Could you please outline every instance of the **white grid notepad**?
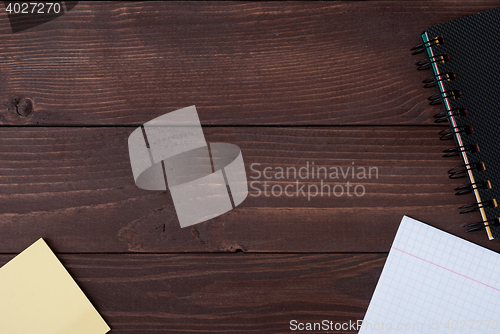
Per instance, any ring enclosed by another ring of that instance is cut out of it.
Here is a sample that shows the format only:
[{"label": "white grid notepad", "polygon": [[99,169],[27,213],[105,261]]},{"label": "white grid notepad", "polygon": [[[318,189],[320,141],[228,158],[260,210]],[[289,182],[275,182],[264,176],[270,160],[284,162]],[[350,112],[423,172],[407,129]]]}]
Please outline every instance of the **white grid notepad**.
[{"label": "white grid notepad", "polygon": [[402,220],[359,332],[360,334],[371,333],[500,333],[500,254],[491,251],[405,216]]}]

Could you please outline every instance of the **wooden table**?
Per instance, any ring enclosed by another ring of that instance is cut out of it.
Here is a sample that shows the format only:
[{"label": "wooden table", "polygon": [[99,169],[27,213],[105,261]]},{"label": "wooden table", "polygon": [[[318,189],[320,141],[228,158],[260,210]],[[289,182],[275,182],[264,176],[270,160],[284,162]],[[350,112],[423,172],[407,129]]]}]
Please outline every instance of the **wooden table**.
[{"label": "wooden table", "polygon": [[[411,55],[410,48],[420,42],[419,35],[426,27],[496,7],[497,1],[457,2],[453,1],[348,1],[342,2],[236,3],[80,3],[65,15],[28,30],[13,34],[4,10],[0,15],[0,266],[40,237],[44,237],[112,329],[111,333],[290,333],[290,320],[347,322],[363,318],[403,214],[499,252],[500,242],[488,241],[484,232],[465,234],[462,225],[480,220],[480,214],[459,215],[457,207],[475,202],[472,195],[454,196],[452,189],[466,183],[465,179],[450,180],[445,171],[461,163],[459,158],[442,159],[442,151],[453,146],[451,141],[439,141],[437,133],[446,126],[433,123],[432,116],[443,108],[429,105],[425,99],[437,91],[423,88],[421,81],[431,75],[431,71],[417,72],[414,63],[423,57]],[[379,178],[324,180],[328,185],[363,185],[363,196],[319,196],[313,197],[259,194],[255,188],[238,208],[209,221],[181,229],[168,193],[142,190],[134,184],[128,155],[127,138],[135,128],[160,115],[195,104],[208,142],[231,142],[241,148],[249,179],[256,187],[292,184],[320,185],[320,178],[276,178],[277,167],[303,167],[308,164],[322,167],[377,167]],[[31,98],[34,112],[27,114],[20,101]],[[269,180],[258,174],[269,166]]]}]

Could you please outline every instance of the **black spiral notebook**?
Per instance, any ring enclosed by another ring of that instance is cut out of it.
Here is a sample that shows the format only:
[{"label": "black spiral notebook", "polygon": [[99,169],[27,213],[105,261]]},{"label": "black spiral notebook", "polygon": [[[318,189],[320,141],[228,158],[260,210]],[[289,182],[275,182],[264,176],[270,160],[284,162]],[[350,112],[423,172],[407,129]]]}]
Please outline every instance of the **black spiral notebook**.
[{"label": "black spiral notebook", "polygon": [[419,70],[431,69],[434,75],[423,81],[426,88],[437,86],[437,93],[429,98],[431,104],[443,104],[445,109],[434,116],[437,123],[449,122],[450,128],[440,132],[442,140],[455,140],[455,146],[444,151],[446,157],[460,155],[464,163],[448,172],[450,178],[468,177],[470,183],[456,189],[458,195],[474,192],[476,203],[461,207],[461,213],[480,211],[483,221],[466,226],[471,231],[486,229],[489,239],[500,239],[500,83],[500,7],[477,14],[427,28],[421,35],[423,43],[413,49],[415,54],[424,54],[426,58],[416,63]]}]

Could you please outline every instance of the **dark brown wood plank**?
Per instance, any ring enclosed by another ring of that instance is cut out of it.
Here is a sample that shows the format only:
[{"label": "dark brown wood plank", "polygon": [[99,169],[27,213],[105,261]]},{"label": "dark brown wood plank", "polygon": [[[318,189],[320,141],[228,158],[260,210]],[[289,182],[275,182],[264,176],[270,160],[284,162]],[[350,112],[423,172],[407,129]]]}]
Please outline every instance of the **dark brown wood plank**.
[{"label": "dark brown wood plank", "polygon": [[[498,6],[496,1],[455,2],[396,1],[348,2],[344,2],[232,3],[183,3],[155,2],[151,3],[81,2],[68,13],[52,21],[23,32],[12,34],[6,15],[0,16],[0,124],[85,125],[99,124],[136,125],[173,110],[196,104],[203,124],[431,124],[431,115],[441,109],[427,105],[426,97],[434,94],[434,90],[424,90],[420,81],[430,75],[430,71],[418,73],[413,64],[419,58],[410,55],[409,49],[420,42],[419,33],[429,26],[475,13]],[[20,117],[16,112],[16,105],[23,97],[34,100],[34,111],[29,117]]]},{"label": "dark brown wood plank", "polygon": [[[402,216],[406,214],[495,250],[500,250],[500,243],[488,241],[485,233],[465,234],[461,225],[481,220],[479,214],[459,215],[457,206],[474,203],[474,196],[453,196],[453,188],[465,184],[463,180],[450,180],[445,172],[460,163],[459,158],[443,159],[440,152],[450,147],[451,142],[440,141],[434,127],[247,128],[243,127],[210,127],[204,129],[207,142],[232,142],[241,148],[249,181],[256,182],[250,192],[248,198],[237,208],[212,220],[181,229],[171,200],[165,193],[138,189],[133,182],[126,141],[133,128],[43,128],[3,128],[0,136],[0,252],[20,252],[27,243],[43,236],[54,241],[55,250],[61,252],[210,252],[218,251],[285,252],[383,252],[388,251]],[[343,179],[342,175],[337,179],[313,176],[311,167],[305,180],[291,173],[287,179],[277,179],[278,167],[304,168],[311,164],[328,168],[373,167],[378,168],[378,178],[373,174],[371,179]],[[309,199],[305,196],[308,186],[320,187],[322,180],[326,185],[344,187],[345,193],[338,197],[330,190]],[[292,192],[266,196],[263,192],[265,181],[271,186],[298,185],[305,188],[304,192]],[[365,188],[364,196],[349,196],[346,192],[348,182]],[[274,173],[259,176],[266,167]]]},{"label": "dark brown wood plank", "polygon": [[[363,317],[386,258],[386,254],[348,254],[284,255],[258,254],[132,255],[58,255],[62,262],[76,281],[111,327],[114,333],[290,333],[290,320],[294,319],[303,322],[320,322],[326,319],[335,322],[355,322]],[[13,256],[0,255],[0,267]]]}]

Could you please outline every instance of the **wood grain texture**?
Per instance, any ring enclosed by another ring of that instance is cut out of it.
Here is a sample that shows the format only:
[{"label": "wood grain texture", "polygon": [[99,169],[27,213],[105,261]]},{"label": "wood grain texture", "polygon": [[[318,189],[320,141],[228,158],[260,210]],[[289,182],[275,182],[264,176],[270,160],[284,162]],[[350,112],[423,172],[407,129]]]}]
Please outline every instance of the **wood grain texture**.
[{"label": "wood grain texture", "polygon": [[[81,2],[68,13],[50,22],[20,33],[12,34],[6,15],[0,18],[0,124],[47,125],[94,125],[98,124],[139,125],[159,115],[193,104],[197,105],[203,125],[238,124],[431,124],[431,115],[441,109],[427,105],[426,97],[435,93],[434,89],[424,90],[420,81],[431,75],[429,71],[417,73],[413,64],[419,58],[410,55],[409,49],[420,42],[419,34],[427,27],[498,6],[496,1],[446,2],[396,1],[346,2],[235,3],[156,3],[93,3]],[[28,117],[20,117],[16,112],[16,104],[26,96],[34,101],[34,112]]]},{"label": "wood grain texture", "polygon": [[[123,255],[58,255],[61,261],[112,329],[112,333],[290,333],[289,321],[295,319],[302,322],[320,322],[326,319],[335,322],[357,321],[363,317],[386,258],[385,254],[320,254],[298,255],[255,254]],[[0,255],[0,267],[13,256]]]},{"label": "wood grain texture", "polygon": [[[450,180],[445,172],[460,163],[459,158],[443,159],[440,152],[452,143],[438,140],[435,127],[353,127],[319,128],[210,127],[203,129],[208,142],[226,142],[236,144],[241,148],[249,181],[253,182],[248,198],[237,208],[210,221],[181,229],[171,200],[164,192],[147,191],[137,188],[133,181],[128,154],[127,139],[133,128],[114,127],[104,128],[42,128],[4,128],[0,133],[0,248],[0,252],[18,252],[37,237],[46,237],[54,241],[55,250],[61,252],[223,252],[240,250],[255,252],[387,252],[401,219],[405,214],[495,250],[500,250],[500,244],[487,241],[484,233],[465,234],[461,225],[481,220],[479,214],[458,215],[458,206],[473,203],[473,196],[453,196],[453,188],[465,184],[463,180]],[[312,172],[311,165],[331,168],[372,167],[378,168],[378,178],[352,179],[350,173],[347,178],[331,179]],[[306,188],[321,187],[321,182],[332,187],[344,187],[345,193],[338,197],[328,190],[308,199]],[[292,190],[287,193],[263,193],[265,181],[271,187],[304,187],[303,192]],[[291,173],[285,180],[277,177],[278,167],[303,169],[301,176]],[[364,196],[347,195],[347,182],[364,187]],[[310,165],[307,175],[304,171]]]},{"label": "wood grain texture", "polygon": [[[422,88],[421,81],[431,75],[430,71],[416,72],[414,63],[422,57],[410,55],[409,49],[420,42],[419,34],[427,27],[499,6],[497,1],[357,1],[329,2],[173,2],[81,2],[66,15],[24,32],[13,34],[4,11],[0,11],[0,254],[1,266],[40,237],[45,239],[115,333],[290,333],[289,321],[318,322],[326,319],[338,322],[362,320],[403,214],[499,252],[500,242],[488,241],[485,233],[465,234],[462,225],[479,221],[480,214],[458,215],[457,206],[474,203],[473,195],[453,196],[453,190],[467,181],[448,179],[445,171],[461,163],[458,158],[445,159],[440,156],[453,143],[440,141],[436,132],[445,128],[432,123],[432,115],[442,110],[442,106],[429,106],[425,98],[436,91]],[[241,148],[249,181],[255,182],[248,198],[238,208],[209,221],[181,230],[169,193],[139,190],[133,182],[126,141],[133,128],[165,113],[196,104],[207,142],[231,142]],[[321,186],[321,180],[328,186],[346,186],[347,181],[364,187],[364,196],[318,195],[314,197],[258,194],[267,181],[268,191],[296,184],[301,187]],[[314,162],[314,167],[377,167],[379,177],[366,179],[314,177],[310,169],[304,174],[279,178],[279,167],[301,169]]]}]

